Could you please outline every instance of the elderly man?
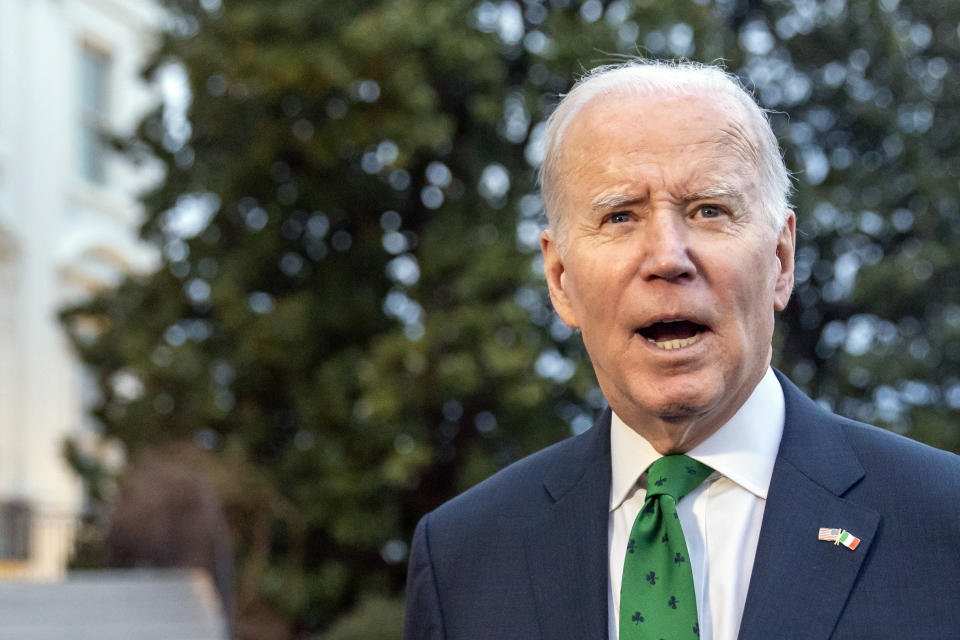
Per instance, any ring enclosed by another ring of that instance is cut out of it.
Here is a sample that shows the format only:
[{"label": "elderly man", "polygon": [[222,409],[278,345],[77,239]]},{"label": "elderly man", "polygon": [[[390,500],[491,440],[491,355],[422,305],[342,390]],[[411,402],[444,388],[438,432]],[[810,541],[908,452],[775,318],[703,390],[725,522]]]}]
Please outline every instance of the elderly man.
[{"label": "elderly man", "polygon": [[595,639],[960,638],[960,459],[884,431],[841,418],[820,408],[770,366],[774,313],[786,306],[793,286],[795,218],[787,203],[788,177],[766,116],[730,76],[710,66],[640,62],[593,71],[566,96],[549,121],[542,185],[551,227],[541,235],[546,277],[555,310],[569,326],[579,328],[609,408],[589,431],[516,463],[423,518],[415,534],[410,562],[405,636],[409,639]]}]

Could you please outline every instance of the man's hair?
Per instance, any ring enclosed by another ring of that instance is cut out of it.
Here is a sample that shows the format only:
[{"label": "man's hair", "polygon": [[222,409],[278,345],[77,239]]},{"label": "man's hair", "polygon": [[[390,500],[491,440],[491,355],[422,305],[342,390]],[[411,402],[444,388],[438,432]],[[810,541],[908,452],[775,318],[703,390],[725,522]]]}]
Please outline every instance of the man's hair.
[{"label": "man's hair", "polygon": [[577,114],[589,102],[600,95],[621,94],[638,97],[700,95],[726,98],[722,104],[741,125],[749,147],[756,155],[755,161],[760,181],[760,195],[763,212],[775,229],[779,230],[787,219],[791,183],[778,143],[769,123],[766,112],[761,109],[735,76],[716,66],[683,61],[652,61],[639,59],[622,64],[600,66],[586,73],[562,99],[547,121],[544,137],[545,155],[540,171],[540,180],[548,221],[560,240],[563,236],[563,224],[561,189],[561,157],[564,133]]}]

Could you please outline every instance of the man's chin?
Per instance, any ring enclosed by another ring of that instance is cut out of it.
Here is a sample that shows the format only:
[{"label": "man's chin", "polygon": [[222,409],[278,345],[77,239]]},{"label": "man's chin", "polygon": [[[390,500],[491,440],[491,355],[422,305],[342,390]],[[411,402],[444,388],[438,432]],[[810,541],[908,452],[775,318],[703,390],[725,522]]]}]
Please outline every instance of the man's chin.
[{"label": "man's chin", "polygon": [[[724,419],[722,399],[711,394],[693,393],[691,394],[679,394],[672,397],[639,398],[635,397],[630,400],[624,414],[634,416],[635,425],[630,425],[642,431],[645,427],[664,433],[666,427],[675,432],[679,441],[688,438],[692,431],[704,431],[711,432],[721,426],[720,421]],[[618,411],[618,415],[626,421],[626,417]]]},{"label": "man's chin", "polygon": [[635,421],[640,423],[649,422],[659,422],[671,424],[680,424],[701,419],[711,413],[711,407],[716,405],[708,399],[688,396],[679,398],[667,399],[662,397],[652,398],[640,398],[634,397],[621,397],[619,402],[611,402],[612,409],[625,420],[628,415]]},{"label": "man's chin", "polygon": [[668,423],[677,424],[686,423],[706,413],[706,407],[688,401],[670,403],[660,407],[653,413],[660,421]]},{"label": "man's chin", "polygon": [[654,385],[632,396],[638,407],[642,408],[652,417],[668,423],[678,423],[702,418],[717,410],[723,402],[722,386],[717,384],[716,376],[704,375],[700,370],[691,374],[674,376],[669,380],[665,380],[666,384]]}]

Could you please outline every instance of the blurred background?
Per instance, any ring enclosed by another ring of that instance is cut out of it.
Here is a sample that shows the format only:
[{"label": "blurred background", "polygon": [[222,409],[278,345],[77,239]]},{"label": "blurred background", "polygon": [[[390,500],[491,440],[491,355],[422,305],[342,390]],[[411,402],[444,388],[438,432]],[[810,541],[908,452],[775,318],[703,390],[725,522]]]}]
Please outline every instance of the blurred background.
[{"label": "blurred background", "polygon": [[774,363],[827,407],[949,450],[960,451],[960,39],[960,4],[943,0],[0,0],[0,579],[0,638],[399,639],[408,542],[418,517],[512,461],[589,426],[604,404],[579,340],[550,310],[537,242],[545,218],[536,187],[544,119],[582,70],[634,55],[724,62],[769,110],[795,181],[799,232],[796,292],[778,327]]}]

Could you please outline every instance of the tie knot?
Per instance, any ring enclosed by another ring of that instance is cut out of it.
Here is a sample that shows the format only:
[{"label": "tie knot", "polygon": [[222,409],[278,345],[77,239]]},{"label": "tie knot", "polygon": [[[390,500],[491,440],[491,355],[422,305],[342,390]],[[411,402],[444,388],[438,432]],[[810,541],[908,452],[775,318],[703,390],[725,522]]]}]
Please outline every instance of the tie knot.
[{"label": "tie knot", "polygon": [[657,495],[665,494],[673,497],[677,502],[700,484],[713,470],[709,467],[684,455],[671,455],[662,457],[652,463],[648,471],[648,479],[647,498]]}]

